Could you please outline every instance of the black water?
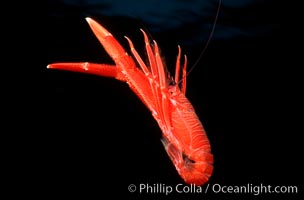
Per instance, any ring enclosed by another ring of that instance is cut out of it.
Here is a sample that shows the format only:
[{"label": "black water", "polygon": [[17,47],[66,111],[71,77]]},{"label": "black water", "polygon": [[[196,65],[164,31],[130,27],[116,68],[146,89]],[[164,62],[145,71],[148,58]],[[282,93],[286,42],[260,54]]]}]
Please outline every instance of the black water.
[{"label": "black water", "polygon": [[[131,194],[128,190],[129,184],[141,185],[174,187],[183,182],[179,177],[160,142],[161,132],[148,110],[124,83],[111,79],[89,75],[45,69],[47,64],[57,62],[78,62],[85,61],[101,63],[113,63],[92,33],[84,18],[90,16],[104,25],[128,51],[128,45],[123,36],[130,37],[144,58],[143,39],[139,29],[143,28],[158,42],[169,71],[174,72],[177,44],[181,45],[183,53],[187,54],[190,67],[196,62],[209,37],[216,13],[218,1],[189,1],[185,3],[178,1],[152,1],[148,4],[132,1],[128,3],[105,1],[48,1],[46,20],[36,25],[42,27],[33,38],[39,42],[39,47],[27,58],[33,62],[26,62],[21,72],[14,76],[11,82],[20,81],[16,98],[21,100],[12,108],[17,108],[13,120],[29,120],[21,127],[28,132],[16,137],[16,142],[26,146],[16,154],[21,158],[19,163],[22,170],[17,170],[22,178],[20,185],[26,187],[29,181],[35,182],[27,193],[37,195],[36,190],[40,190],[42,199],[48,197],[59,198],[106,199],[109,194],[111,199],[119,198],[122,194],[127,199],[245,199],[256,198],[299,199],[299,194],[240,194],[208,191],[207,194],[200,192],[192,192],[180,194],[176,191],[168,195],[161,192],[137,191]],[[227,1],[223,0],[213,35],[207,49],[187,78],[187,96],[192,103],[207,132],[215,159],[213,175],[210,180],[210,187],[218,184],[224,186],[260,185],[283,186],[296,185],[300,191],[300,153],[299,136],[303,132],[300,126],[302,118],[300,94],[303,89],[301,85],[302,78],[296,50],[293,46],[297,40],[296,34],[290,34],[290,26],[285,26],[281,10],[278,6],[270,1]],[[11,60],[12,65],[18,60]]]}]

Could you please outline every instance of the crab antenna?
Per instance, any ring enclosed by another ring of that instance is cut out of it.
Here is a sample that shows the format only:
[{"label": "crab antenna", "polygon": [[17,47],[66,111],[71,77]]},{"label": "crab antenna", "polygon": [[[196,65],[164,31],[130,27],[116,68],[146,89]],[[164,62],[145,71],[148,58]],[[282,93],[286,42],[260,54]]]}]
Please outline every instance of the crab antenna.
[{"label": "crab antenna", "polygon": [[221,0],[219,0],[219,1],[216,14],[213,25],[211,31],[209,35],[209,37],[204,48],[200,54],[198,58],[191,68],[190,68],[185,77],[184,77],[180,80],[178,84],[182,81],[183,81],[184,78],[189,75],[196,66],[196,64],[197,66],[200,59],[201,59],[205,52],[213,36],[216,24],[217,24],[220,8],[221,4]]}]

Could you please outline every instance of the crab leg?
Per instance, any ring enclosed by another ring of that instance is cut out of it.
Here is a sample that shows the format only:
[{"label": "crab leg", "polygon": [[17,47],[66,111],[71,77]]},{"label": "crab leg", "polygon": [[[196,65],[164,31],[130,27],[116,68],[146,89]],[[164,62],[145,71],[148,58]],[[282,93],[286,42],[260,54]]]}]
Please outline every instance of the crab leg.
[{"label": "crab leg", "polygon": [[116,65],[100,64],[91,63],[87,62],[79,63],[57,63],[48,65],[47,68],[59,69],[77,72],[82,72],[102,76],[109,77],[113,77],[117,79],[122,81],[126,81],[123,74],[126,70],[135,69],[136,67],[134,62],[124,49],[113,36],[113,35],[95,21],[92,19],[87,17],[86,20],[95,35],[106,51],[109,55],[114,61]]},{"label": "crab leg", "polygon": [[110,77],[115,78],[117,75],[117,69],[114,65],[102,64],[98,64],[86,62],[81,62],[83,63],[58,63],[50,64],[46,67],[52,69],[61,69],[76,72],[93,74],[101,76]]}]

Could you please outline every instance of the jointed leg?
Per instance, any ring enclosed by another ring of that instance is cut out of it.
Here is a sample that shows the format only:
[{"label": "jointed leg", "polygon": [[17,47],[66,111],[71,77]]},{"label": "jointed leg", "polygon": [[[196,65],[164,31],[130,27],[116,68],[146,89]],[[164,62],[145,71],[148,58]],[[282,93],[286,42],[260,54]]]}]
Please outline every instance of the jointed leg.
[{"label": "jointed leg", "polygon": [[48,68],[57,69],[67,70],[69,71],[78,72],[92,74],[100,76],[116,78],[117,76],[117,67],[116,69],[115,65],[99,64],[84,62],[82,63],[58,63],[50,64],[46,67]]}]

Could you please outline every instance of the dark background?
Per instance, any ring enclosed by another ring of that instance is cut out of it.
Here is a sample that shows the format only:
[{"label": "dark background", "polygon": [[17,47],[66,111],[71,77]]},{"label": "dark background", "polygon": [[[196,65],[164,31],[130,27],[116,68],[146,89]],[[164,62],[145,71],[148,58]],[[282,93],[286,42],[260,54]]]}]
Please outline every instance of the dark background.
[{"label": "dark background", "polygon": [[[122,194],[127,199],[239,199],[262,198],[299,199],[299,194],[263,194],[256,196],[249,194],[185,194],[181,195],[147,194],[131,193],[127,190],[129,184],[147,183],[151,185],[158,183],[174,186],[182,181],[168,157],[160,141],[161,131],[150,113],[125,83],[112,79],[90,75],[46,69],[47,64],[57,62],[84,62],[113,63],[91,31],[84,18],[90,16],[105,26],[129,52],[128,44],[122,36],[128,35],[144,58],[143,39],[139,29],[143,28],[158,42],[169,71],[174,72],[177,44],[181,45],[183,53],[187,54],[189,69],[198,62],[188,77],[187,96],[192,103],[208,134],[214,156],[214,173],[208,183],[226,185],[245,185],[249,183],[255,185],[296,185],[301,192],[300,177],[300,141],[299,137],[302,133],[302,101],[300,97],[302,91],[300,66],[298,52],[294,47],[297,43],[297,34],[290,34],[290,28],[282,16],[280,4],[267,1],[227,1],[223,0],[214,32],[203,56],[199,57],[205,47],[215,19],[218,1],[190,1],[181,5],[176,1],[157,2],[146,7],[137,1],[131,1],[127,4],[112,3],[105,1],[49,1],[41,18],[37,15],[30,20],[35,28],[35,33],[21,35],[25,43],[19,51],[27,55],[19,71],[10,77],[12,82],[18,82],[16,90],[10,90],[19,101],[11,107],[18,112],[10,117],[15,121],[27,121],[12,127],[27,130],[27,134],[16,134],[16,143],[23,147],[17,153],[17,171],[21,178],[18,183],[21,187],[31,186],[25,193],[42,197],[94,199],[118,198]],[[11,64],[18,63],[19,59],[11,59]],[[33,47],[35,51],[26,52]]]}]

